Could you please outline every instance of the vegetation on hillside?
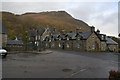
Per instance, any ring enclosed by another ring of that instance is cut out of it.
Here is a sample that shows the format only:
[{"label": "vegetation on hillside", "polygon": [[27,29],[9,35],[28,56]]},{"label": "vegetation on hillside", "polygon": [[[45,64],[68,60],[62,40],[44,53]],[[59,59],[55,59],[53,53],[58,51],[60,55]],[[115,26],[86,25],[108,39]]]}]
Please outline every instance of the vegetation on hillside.
[{"label": "vegetation on hillside", "polygon": [[50,28],[56,28],[57,31],[60,32],[64,29],[67,32],[71,31],[75,31],[77,29],[75,28],[80,28],[82,33],[82,31],[86,31],[90,30],[89,26],[84,22],[80,20],[74,19],[71,15],[64,11],[51,11],[53,12],[49,12],[33,13],[27,13],[20,15],[16,15],[12,13],[8,12],[1,12],[2,14],[2,18],[3,22],[6,26],[8,31],[8,37],[9,39],[13,39],[17,36],[21,36],[24,40],[25,34],[25,32],[30,30],[31,29],[36,29],[40,27],[45,28],[49,27]]}]

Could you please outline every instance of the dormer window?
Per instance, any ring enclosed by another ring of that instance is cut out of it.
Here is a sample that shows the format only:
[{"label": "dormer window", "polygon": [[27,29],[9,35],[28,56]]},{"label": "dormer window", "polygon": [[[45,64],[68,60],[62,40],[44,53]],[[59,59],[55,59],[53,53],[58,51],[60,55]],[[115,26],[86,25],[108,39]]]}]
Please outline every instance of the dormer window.
[{"label": "dormer window", "polygon": [[69,40],[69,37],[67,37],[67,40]]},{"label": "dormer window", "polygon": [[92,36],[93,39],[96,37]]},{"label": "dormer window", "polygon": [[78,37],[78,40],[80,40],[80,37]]},{"label": "dormer window", "polygon": [[58,39],[61,40],[61,38]]},{"label": "dormer window", "polygon": [[51,39],[48,41],[51,42]]},{"label": "dormer window", "polygon": [[102,40],[104,40],[104,35],[102,35]]}]

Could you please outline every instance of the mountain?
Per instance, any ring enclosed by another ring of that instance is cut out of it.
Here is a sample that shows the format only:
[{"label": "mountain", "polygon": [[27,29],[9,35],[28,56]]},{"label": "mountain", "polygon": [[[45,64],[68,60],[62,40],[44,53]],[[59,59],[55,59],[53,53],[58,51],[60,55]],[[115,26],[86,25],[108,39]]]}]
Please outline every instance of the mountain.
[{"label": "mountain", "polygon": [[8,12],[2,12],[2,19],[7,28],[9,34],[8,35],[8,36],[10,39],[14,37],[15,36],[21,36],[25,35],[25,31],[27,31],[31,29],[36,29],[40,27],[45,28],[49,27],[50,28],[57,28],[55,29],[59,32],[61,32],[64,28],[65,32],[74,31],[75,33],[76,28],[80,28],[81,29],[81,33],[82,32],[90,31],[90,29],[89,25],[81,20],[76,19],[71,16],[71,15],[64,11],[52,11],[50,12],[31,13],[27,13],[20,15],[16,15],[12,13]]}]

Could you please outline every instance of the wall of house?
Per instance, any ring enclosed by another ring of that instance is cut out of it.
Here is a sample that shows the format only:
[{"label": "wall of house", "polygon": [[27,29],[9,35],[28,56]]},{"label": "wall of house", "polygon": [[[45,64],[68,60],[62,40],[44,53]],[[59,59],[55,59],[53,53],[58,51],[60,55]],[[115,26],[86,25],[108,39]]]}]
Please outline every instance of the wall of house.
[{"label": "wall of house", "polygon": [[110,51],[118,52],[118,45],[114,45],[110,44],[112,45],[107,45],[107,50]]},{"label": "wall of house", "polygon": [[7,34],[2,34],[2,46],[5,47],[6,47],[7,41]]},{"label": "wall of house", "polygon": [[25,47],[21,45],[7,45],[6,48],[8,51],[21,51],[25,50]]},{"label": "wall of house", "polygon": [[49,29],[46,29],[42,36],[41,37],[41,41],[43,41],[45,39],[46,35],[50,35]]},{"label": "wall of house", "polygon": [[107,47],[106,42],[105,41],[101,41],[101,51],[106,51]]},{"label": "wall of house", "polygon": [[96,34],[93,32],[89,37],[86,42],[86,50],[89,51],[100,51],[100,41]]}]

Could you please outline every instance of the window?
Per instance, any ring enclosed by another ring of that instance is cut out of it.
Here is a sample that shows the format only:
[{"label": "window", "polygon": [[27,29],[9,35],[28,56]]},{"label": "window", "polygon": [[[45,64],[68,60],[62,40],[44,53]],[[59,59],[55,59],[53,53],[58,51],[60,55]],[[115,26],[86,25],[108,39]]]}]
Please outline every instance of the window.
[{"label": "window", "polygon": [[67,37],[67,40],[69,40],[69,37]]},{"label": "window", "polygon": [[36,35],[36,39],[37,41],[37,37]]},{"label": "window", "polygon": [[38,47],[38,43],[37,41],[37,45]]},{"label": "window", "polygon": [[101,48],[103,51],[104,46],[103,48],[103,44],[101,44]]},{"label": "window", "polygon": [[51,42],[51,39],[48,41]]},{"label": "window", "polygon": [[39,36],[39,41],[40,39],[40,34]]},{"label": "window", "polygon": [[77,48],[80,48],[80,44],[77,44]]},{"label": "window", "polygon": [[92,45],[92,49],[94,50],[95,49],[95,45]]},{"label": "window", "polygon": [[102,40],[104,40],[104,36],[102,34]]},{"label": "window", "polygon": [[48,46],[47,42],[46,45],[47,46]]},{"label": "window", "polygon": [[58,39],[61,40],[61,38]]},{"label": "window", "polygon": [[69,44],[67,44],[67,48],[69,48]]},{"label": "window", "polygon": [[35,43],[36,45],[36,42]]},{"label": "window", "polygon": [[92,36],[93,39],[96,37]]},{"label": "window", "polygon": [[53,42],[52,45],[53,48],[55,46]]},{"label": "window", "polygon": [[80,37],[78,37],[78,40],[80,40]]},{"label": "window", "polygon": [[61,44],[59,42],[59,47],[61,47]]}]

